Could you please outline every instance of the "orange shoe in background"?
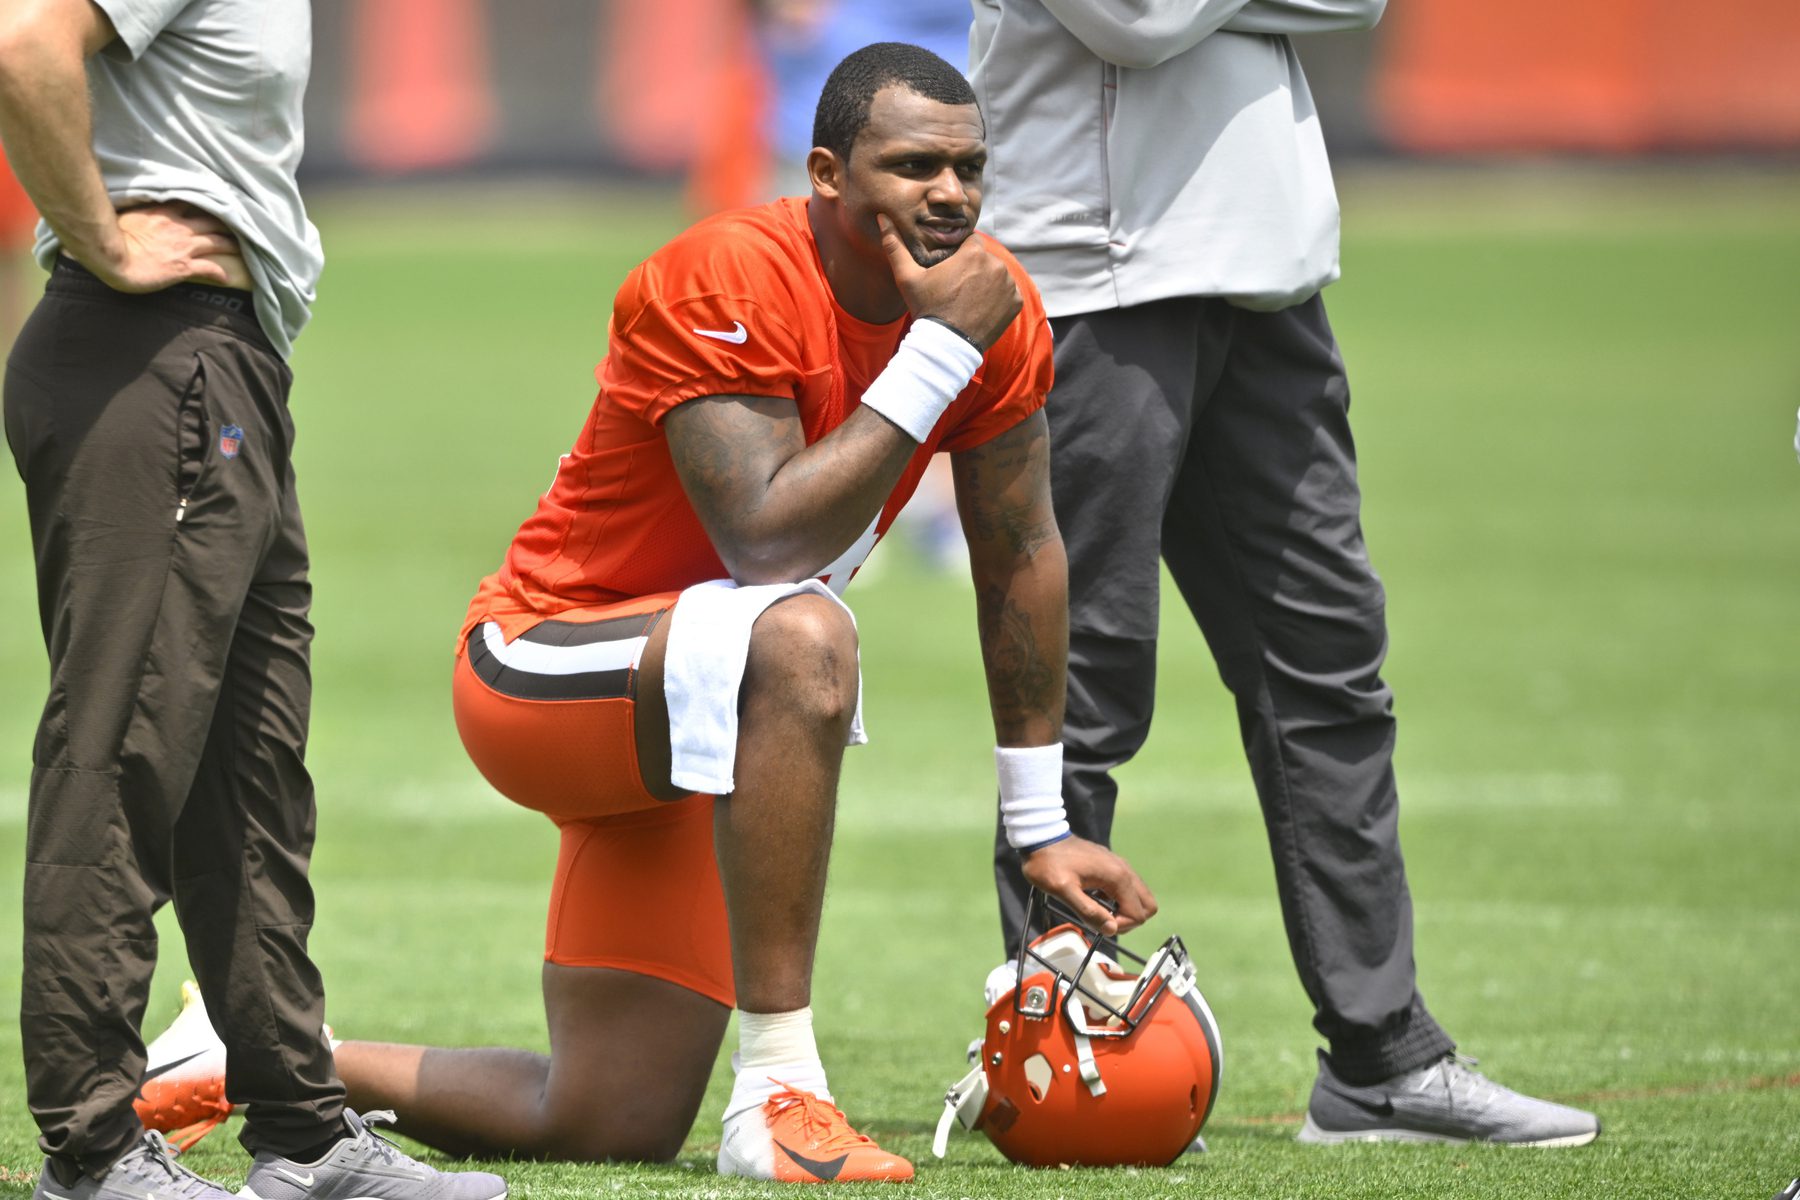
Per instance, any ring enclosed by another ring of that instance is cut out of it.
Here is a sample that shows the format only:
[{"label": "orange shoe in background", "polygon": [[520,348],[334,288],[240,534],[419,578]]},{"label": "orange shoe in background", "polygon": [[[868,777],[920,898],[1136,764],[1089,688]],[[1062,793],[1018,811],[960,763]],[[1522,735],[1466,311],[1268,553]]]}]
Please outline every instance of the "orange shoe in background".
[{"label": "orange shoe in background", "polygon": [[182,1010],[170,1026],[149,1045],[144,1080],[133,1106],[145,1128],[163,1133],[169,1143],[184,1152],[232,1115],[232,1106],[225,1096],[225,1047],[213,1030],[198,986],[191,980],[182,984]]}]

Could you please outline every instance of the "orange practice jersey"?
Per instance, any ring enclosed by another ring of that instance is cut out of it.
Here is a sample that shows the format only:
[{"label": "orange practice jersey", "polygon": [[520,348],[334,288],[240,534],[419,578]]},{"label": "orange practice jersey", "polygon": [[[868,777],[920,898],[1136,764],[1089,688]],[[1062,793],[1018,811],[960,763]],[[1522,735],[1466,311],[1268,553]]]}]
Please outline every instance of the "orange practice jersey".
[{"label": "orange practice jersey", "polygon": [[[679,236],[630,273],[617,295],[609,329],[609,354],[597,370],[600,388],[583,429],[534,513],[518,531],[500,571],[484,580],[469,612],[464,634],[480,620],[497,620],[508,639],[559,612],[678,589],[728,575],[680,484],[660,422],[685,400],[714,395],[780,396],[795,399],[808,445],[841,424],[894,354],[911,318],[876,326],[857,320],[836,305],[817,254],[803,199],[791,198],[706,219]],[[1012,269],[1025,306],[914,455],[871,529],[821,576],[839,592],[913,492],[934,451],[969,449],[1011,428],[1042,405],[1052,380],[1052,338],[1040,299],[1022,266],[991,239],[985,244]]]}]

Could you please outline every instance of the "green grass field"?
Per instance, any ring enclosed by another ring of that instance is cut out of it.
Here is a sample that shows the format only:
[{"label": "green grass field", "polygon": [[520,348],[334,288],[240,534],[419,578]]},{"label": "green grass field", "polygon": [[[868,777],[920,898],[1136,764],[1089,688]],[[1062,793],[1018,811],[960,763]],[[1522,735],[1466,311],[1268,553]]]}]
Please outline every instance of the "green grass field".
[{"label": "green grass field", "polygon": [[[1328,295],[1354,383],[1369,541],[1389,589],[1406,849],[1416,903],[1421,986],[1443,1024],[1501,1081],[1601,1111],[1607,1131],[1591,1148],[1552,1152],[1444,1147],[1312,1149],[1294,1143],[1317,1042],[1285,946],[1260,822],[1225,699],[1203,645],[1171,595],[1156,734],[1126,775],[1119,842],[1157,889],[1164,909],[1150,933],[1186,937],[1225,1035],[1228,1067],[1204,1154],[1168,1170],[1036,1173],[1010,1168],[979,1135],[959,1135],[942,1165],[929,1160],[930,1127],[980,1020],[979,983],[998,952],[986,863],[992,816],[990,744],[967,585],[925,572],[902,544],[848,596],[862,620],[871,746],[850,752],[815,995],[822,1050],[851,1118],[922,1165],[913,1194],[949,1197],[1768,1197],[1800,1167],[1800,471],[1791,448],[1800,376],[1800,179],[1404,174],[1348,183],[1345,277]],[[434,197],[412,191],[316,200],[331,259],[317,319],[297,358],[299,462],[318,587],[313,764],[320,792],[315,949],[330,985],[330,1017],[343,1036],[543,1047],[537,979],[553,830],[490,793],[463,757],[448,716],[447,668],[458,618],[584,417],[612,293],[626,269],[680,222],[668,197],[616,193]],[[16,1012],[18,914],[29,740],[44,679],[20,486],[0,485],[0,664],[0,1013]],[[718,1180],[710,1169],[728,1070],[722,1066],[680,1163],[672,1168],[507,1166],[518,1197],[772,1195],[782,1189]],[[38,1169],[13,1020],[0,1020],[0,1191],[23,1197]],[[183,968],[178,931],[168,922],[151,1023],[171,1017]],[[214,1135],[190,1160],[235,1187],[247,1162],[230,1137]]]}]

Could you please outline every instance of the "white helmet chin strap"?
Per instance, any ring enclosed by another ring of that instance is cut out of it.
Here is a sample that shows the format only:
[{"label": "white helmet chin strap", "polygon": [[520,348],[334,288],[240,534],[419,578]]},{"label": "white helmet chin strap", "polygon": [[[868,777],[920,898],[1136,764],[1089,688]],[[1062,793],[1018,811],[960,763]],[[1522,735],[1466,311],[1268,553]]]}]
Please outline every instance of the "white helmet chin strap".
[{"label": "white helmet chin strap", "polygon": [[1106,1094],[1106,1086],[1101,1077],[1089,1036],[1086,1031],[1087,1025],[1079,994],[1071,989],[1066,999],[1065,1006],[1070,1022],[1077,1055],[1078,1067],[1082,1081],[1087,1087],[1091,1095],[1098,1097]]},{"label": "white helmet chin strap", "polygon": [[978,1061],[973,1069],[946,1093],[944,1109],[939,1118],[932,1145],[933,1154],[940,1159],[945,1156],[952,1120],[960,1122],[965,1129],[973,1129],[985,1105],[989,1090],[984,1068]]}]

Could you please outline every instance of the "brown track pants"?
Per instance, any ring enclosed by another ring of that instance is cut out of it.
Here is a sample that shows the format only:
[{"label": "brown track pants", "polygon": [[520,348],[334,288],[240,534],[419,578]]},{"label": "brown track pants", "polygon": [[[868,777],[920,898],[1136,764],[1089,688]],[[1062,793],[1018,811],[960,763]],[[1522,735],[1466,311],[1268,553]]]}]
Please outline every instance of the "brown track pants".
[{"label": "brown track pants", "polygon": [[228,1096],[247,1110],[244,1145],[283,1154],[322,1141],[338,1125],[344,1092],[321,1034],[324,990],[306,947],[314,907],[306,872],[314,838],[314,797],[303,759],[310,702],[307,554],[290,461],[293,432],[286,405],[292,375],[262,334],[247,293],[186,285],[148,296],[123,296],[64,259],[14,347],[5,375],[5,432],[26,488],[51,684],[33,750],[27,840],[21,1025],[29,1101],[46,1155],[93,1174],[104,1169],[142,1133],[131,1106],[146,1063],[140,1030],[157,949],[152,912],[173,899],[191,963],[229,1056]]}]

